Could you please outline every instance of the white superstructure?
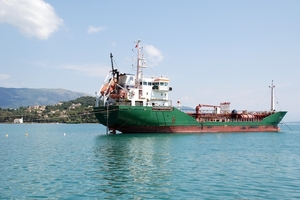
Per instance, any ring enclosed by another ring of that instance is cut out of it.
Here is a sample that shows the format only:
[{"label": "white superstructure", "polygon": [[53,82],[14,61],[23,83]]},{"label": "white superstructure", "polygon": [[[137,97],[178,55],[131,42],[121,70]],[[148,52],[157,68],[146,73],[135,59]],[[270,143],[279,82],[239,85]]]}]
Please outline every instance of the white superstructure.
[{"label": "white superstructure", "polygon": [[[97,94],[96,105],[99,106],[99,103],[103,103],[103,105],[120,105],[143,106],[172,106],[171,102],[168,98],[168,92],[173,89],[169,86],[169,79],[165,77],[159,77],[143,78],[143,69],[146,68],[143,56],[141,54],[140,40],[138,40],[136,45],[137,51],[137,68],[136,75],[130,74],[121,74],[118,70],[114,69],[112,61],[112,69],[107,76],[102,86]],[[111,57],[112,60],[112,54]]]}]

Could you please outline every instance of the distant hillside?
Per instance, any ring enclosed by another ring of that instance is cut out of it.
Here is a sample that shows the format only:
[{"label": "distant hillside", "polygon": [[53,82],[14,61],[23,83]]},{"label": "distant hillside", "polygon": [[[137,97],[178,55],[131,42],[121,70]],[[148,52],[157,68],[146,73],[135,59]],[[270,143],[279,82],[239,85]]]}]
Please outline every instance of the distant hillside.
[{"label": "distant hillside", "polygon": [[66,101],[74,100],[75,99],[82,96],[87,96],[87,94],[79,92],[74,92],[69,90],[61,89],[43,89],[21,88],[8,88],[0,87],[0,107],[3,108],[15,108],[37,105],[53,105],[59,102]]}]

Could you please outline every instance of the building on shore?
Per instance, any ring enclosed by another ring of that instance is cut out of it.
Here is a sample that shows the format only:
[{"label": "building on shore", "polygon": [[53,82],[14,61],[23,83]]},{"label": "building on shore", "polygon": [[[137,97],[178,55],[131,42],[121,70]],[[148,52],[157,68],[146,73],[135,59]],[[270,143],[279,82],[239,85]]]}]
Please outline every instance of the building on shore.
[{"label": "building on shore", "polygon": [[18,118],[14,119],[14,123],[21,123],[19,124],[23,123],[23,116],[22,118]]}]

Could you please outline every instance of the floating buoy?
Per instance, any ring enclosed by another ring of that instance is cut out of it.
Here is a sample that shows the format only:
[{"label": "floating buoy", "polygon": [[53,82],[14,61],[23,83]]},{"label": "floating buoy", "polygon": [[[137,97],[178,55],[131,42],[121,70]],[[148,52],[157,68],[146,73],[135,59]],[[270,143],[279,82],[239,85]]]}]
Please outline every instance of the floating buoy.
[{"label": "floating buoy", "polygon": [[66,136],[66,133],[64,133],[64,136]]},{"label": "floating buoy", "polygon": [[28,134],[26,132],[25,136],[28,137]]},{"label": "floating buoy", "polygon": [[6,137],[8,137],[8,134],[6,134]]}]

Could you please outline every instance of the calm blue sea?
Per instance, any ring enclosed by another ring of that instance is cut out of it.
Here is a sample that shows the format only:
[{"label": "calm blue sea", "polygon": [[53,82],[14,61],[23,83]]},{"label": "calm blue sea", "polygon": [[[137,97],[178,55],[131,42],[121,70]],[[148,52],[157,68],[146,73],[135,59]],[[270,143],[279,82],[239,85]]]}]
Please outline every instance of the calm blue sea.
[{"label": "calm blue sea", "polygon": [[282,131],[278,133],[228,133],[206,134],[168,134],[106,135],[104,126],[97,124],[80,124],[76,125],[58,124],[0,124],[0,199],[116,199],[300,199],[300,125],[288,125],[292,130],[282,124]]}]

